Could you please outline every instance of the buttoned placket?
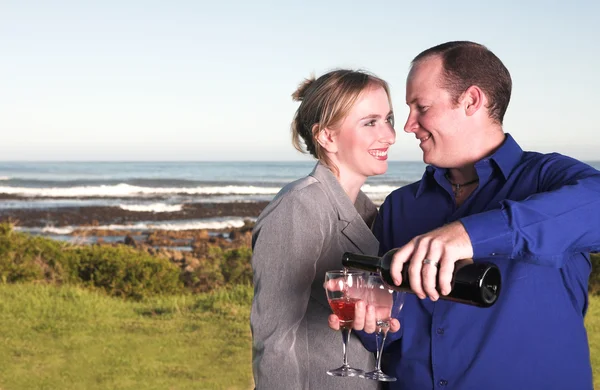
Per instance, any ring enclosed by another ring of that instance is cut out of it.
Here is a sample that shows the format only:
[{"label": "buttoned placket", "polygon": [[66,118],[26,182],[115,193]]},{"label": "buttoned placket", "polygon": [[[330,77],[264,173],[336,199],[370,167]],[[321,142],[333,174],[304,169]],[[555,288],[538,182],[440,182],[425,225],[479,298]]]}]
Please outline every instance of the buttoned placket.
[{"label": "buttoned placket", "polygon": [[448,366],[446,361],[444,360],[448,358],[444,351],[448,351],[450,349],[444,344],[447,344],[447,338],[444,336],[446,331],[444,317],[447,310],[447,304],[443,302],[436,302],[434,305],[432,314],[431,335],[432,377],[436,387],[448,388],[447,372],[444,372],[444,367]]}]

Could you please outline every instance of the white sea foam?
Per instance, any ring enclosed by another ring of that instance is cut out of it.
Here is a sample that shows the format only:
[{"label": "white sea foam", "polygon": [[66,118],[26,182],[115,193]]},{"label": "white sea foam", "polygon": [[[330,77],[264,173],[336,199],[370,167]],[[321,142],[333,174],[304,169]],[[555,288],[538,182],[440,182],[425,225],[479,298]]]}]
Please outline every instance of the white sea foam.
[{"label": "white sea foam", "polygon": [[125,204],[120,204],[119,207],[124,210],[138,212],[153,212],[157,213],[170,212],[177,212],[182,210],[182,205],[171,205],[163,203],[153,203],[149,204],[133,204],[129,205]]},{"label": "white sea foam", "polygon": [[368,195],[375,194],[384,194],[386,195],[400,187],[396,186],[384,185],[374,185],[364,184],[361,189],[364,193]]},{"label": "white sea foam", "polygon": [[[19,196],[30,197],[72,198],[81,197],[118,197],[122,198],[131,197],[141,197],[182,194],[187,195],[275,195],[282,189],[278,187],[236,186],[206,186],[189,188],[187,187],[171,187],[167,188],[159,187],[143,187],[130,185],[121,183],[116,185],[87,186],[69,187],[36,188],[20,187],[0,186],[0,193]],[[374,194],[387,194],[399,187],[387,185],[373,185],[365,184],[361,189],[369,195]]]},{"label": "white sea foam", "polygon": [[143,231],[152,230],[166,230],[175,231],[205,229],[215,229],[238,228],[244,226],[245,220],[255,221],[255,218],[220,217],[222,218],[217,218],[190,220],[161,221],[145,222],[141,222],[130,224],[115,224],[95,226],[76,226],[54,227],[32,228],[17,227],[16,230],[34,233],[40,233],[60,235],[67,235],[76,230],[94,230],[98,229],[115,230]]},{"label": "white sea foam", "polygon": [[0,181],[3,181],[10,180],[10,177],[4,176],[0,176]]},{"label": "white sea foam", "polygon": [[47,188],[36,188],[18,187],[0,186],[0,193],[20,196],[33,197],[55,197],[59,198],[78,197],[133,197],[159,195],[185,194],[192,195],[214,195],[221,194],[225,195],[238,194],[248,195],[263,194],[275,194],[281,189],[277,187],[237,186],[217,186],[195,187],[191,188],[183,187],[168,188],[156,187],[143,187],[130,185],[121,183],[116,185],[84,186],[61,188],[57,187]]},{"label": "white sea foam", "polygon": [[72,233],[74,229],[69,226],[65,226],[67,227],[45,227],[41,228],[23,229],[18,229],[17,227],[17,230],[24,230],[32,232],[48,234],[59,235],[64,235]]}]

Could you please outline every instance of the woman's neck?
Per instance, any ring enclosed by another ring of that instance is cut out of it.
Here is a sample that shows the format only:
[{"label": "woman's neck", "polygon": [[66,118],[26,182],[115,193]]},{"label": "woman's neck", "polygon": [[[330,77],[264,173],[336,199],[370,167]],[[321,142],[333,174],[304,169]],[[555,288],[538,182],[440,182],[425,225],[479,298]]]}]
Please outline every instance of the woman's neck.
[{"label": "woman's neck", "polygon": [[354,174],[351,174],[340,169],[336,176],[342,187],[354,205],[357,198],[361,188],[366,181],[366,177]]}]

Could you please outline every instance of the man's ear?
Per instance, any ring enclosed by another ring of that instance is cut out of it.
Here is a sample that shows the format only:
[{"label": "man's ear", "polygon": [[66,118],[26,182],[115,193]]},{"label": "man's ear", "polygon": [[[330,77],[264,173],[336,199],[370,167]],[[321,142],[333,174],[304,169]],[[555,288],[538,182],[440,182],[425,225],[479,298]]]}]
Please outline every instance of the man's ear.
[{"label": "man's ear", "polygon": [[479,87],[475,86],[470,86],[463,94],[463,103],[466,115],[471,116],[473,115],[483,107],[486,99],[485,95]]},{"label": "man's ear", "polygon": [[[316,135],[316,140],[320,145],[323,149],[329,153],[336,153],[337,151],[336,132],[328,128],[324,128]],[[319,130],[313,127],[313,132]],[[317,126],[319,125],[314,125]]]}]

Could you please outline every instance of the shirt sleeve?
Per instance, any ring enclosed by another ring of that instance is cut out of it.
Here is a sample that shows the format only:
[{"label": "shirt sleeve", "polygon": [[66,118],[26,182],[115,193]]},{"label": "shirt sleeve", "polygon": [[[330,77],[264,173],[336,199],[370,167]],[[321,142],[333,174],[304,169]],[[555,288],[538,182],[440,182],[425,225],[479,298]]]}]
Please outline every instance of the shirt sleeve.
[{"label": "shirt sleeve", "polygon": [[306,328],[300,326],[307,309],[311,287],[315,277],[315,265],[320,256],[327,232],[322,231],[325,224],[317,222],[327,216],[319,215],[315,208],[290,195],[267,213],[269,214],[256,225],[261,229],[255,233],[252,261],[255,293],[251,311],[251,326],[253,338],[253,371],[256,388],[265,389],[291,388],[296,389],[307,388],[309,375],[307,363],[308,357],[298,355],[308,350]]},{"label": "shirt sleeve", "polygon": [[472,243],[475,258],[502,255],[546,266],[561,267],[567,254],[596,251],[600,248],[600,172],[585,164],[571,158],[552,153],[541,165],[538,192],[520,201],[503,200],[499,209],[469,216],[461,219]]}]

